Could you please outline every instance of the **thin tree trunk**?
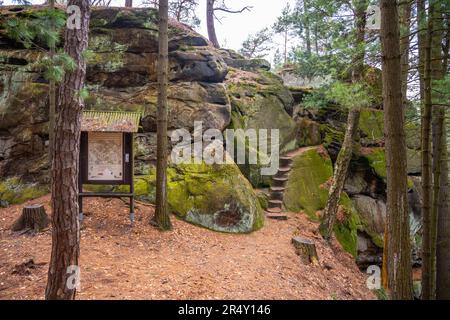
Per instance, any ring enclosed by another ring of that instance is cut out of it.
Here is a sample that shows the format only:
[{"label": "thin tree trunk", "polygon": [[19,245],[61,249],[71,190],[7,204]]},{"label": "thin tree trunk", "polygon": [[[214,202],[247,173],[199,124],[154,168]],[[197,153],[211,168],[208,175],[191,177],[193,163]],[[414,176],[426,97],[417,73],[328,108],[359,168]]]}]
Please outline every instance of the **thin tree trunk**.
[{"label": "thin tree trunk", "polygon": [[[437,241],[436,256],[436,298],[440,300],[450,300],[450,219],[449,196],[449,183],[448,176],[449,172],[448,167],[449,161],[447,147],[447,126],[444,118],[441,143],[442,141],[442,153],[440,159],[440,171],[439,182],[438,219]],[[446,23],[447,30],[445,44],[443,48],[444,59],[443,63],[442,74],[447,74],[448,67],[449,43],[450,18],[447,14]]]},{"label": "thin tree trunk", "polygon": [[387,214],[388,236],[388,273],[389,277],[388,286],[392,300],[412,299],[412,276],[409,219],[407,200],[407,173],[406,150],[406,141],[404,127],[404,108],[402,107],[400,38],[398,8],[397,1],[387,0],[381,0],[381,17],[382,71],[384,106],[384,119],[386,151],[387,186]]},{"label": "thin tree trunk", "polygon": [[216,48],[220,48],[220,45],[217,38],[215,28],[214,6],[215,1],[216,0],[207,0],[207,25],[208,35],[209,39]]},{"label": "thin tree trunk", "polygon": [[431,246],[430,250],[431,254],[431,270],[430,274],[431,290],[431,299],[435,299],[436,297],[437,249],[438,218],[439,214],[444,214],[444,212],[439,212],[443,205],[442,201],[446,198],[446,195],[442,193],[441,188],[442,186],[446,192],[445,183],[443,186],[443,181],[442,173],[445,169],[442,162],[447,162],[446,160],[442,161],[443,155],[447,153],[443,149],[446,145],[443,140],[446,140],[446,136],[444,131],[445,119],[445,109],[441,106],[434,106],[433,115],[433,190],[432,213],[432,219],[431,217],[432,226],[430,231],[431,235]]},{"label": "thin tree trunk", "polygon": [[284,46],[284,65],[287,65],[288,55],[287,51],[288,43],[288,30],[286,27],[284,38],[285,38],[284,41],[285,39]]},{"label": "thin tree trunk", "polygon": [[[344,185],[353,151],[353,143],[357,136],[358,132],[360,112],[360,108],[356,107],[351,109],[347,118],[346,131],[343,144],[337,159],[334,170],[334,174],[327,201],[324,211],[324,221],[320,228],[323,236],[325,240],[330,241],[336,218],[340,198]],[[365,35],[365,11],[367,7],[367,0],[358,0],[354,2],[355,10],[357,13],[355,24],[356,34],[356,40],[355,45],[358,49],[354,59],[355,63],[352,72],[352,81],[355,83],[361,81],[363,75],[365,51],[364,41]]]},{"label": "thin tree trunk", "polygon": [[156,210],[153,223],[163,230],[170,230],[172,227],[168,211],[167,198],[167,124],[168,112],[167,97],[168,75],[168,0],[159,0],[159,45],[158,68],[158,103],[157,126],[157,173],[156,196]]},{"label": "thin tree trunk", "polygon": [[449,197],[448,166],[448,157],[447,148],[446,131],[443,130],[441,162],[440,167],[441,167],[439,183],[440,185],[438,207],[438,230],[436,254],[436,297],[440,300],[450,300],[450,220]]},{"label": "thin tree trunk", "polygon": [[410,38],[409,39],[410,28],[410,24],[412,8],[412,3],[408,1],[400,7],[401,9],[400,23],[401,27],[401,33],[400,48],[402,57],[401,61],[402,67],[402,90],[403,104],[405,108],[408,102],[407,95],[408,86],[409,64]]},{"label": "thin tree trunk", "polygon": [[323,216],[324,217],[324,221],[321,227],[321,233],[325,240],[330,241],[332,236],[333,229],[335,222],[340,198],[344,185],[349,165],[353,151],[353,142],[357,134],[360,112],[360,108],[352,108],[349,112],[346,131],[343,144],[337,158],[334,170],[333,178]]},{"label": "thin tree trunk", "polygon": [[422,190],[423,194],[422,209],[423,226],[422,257],[422,298],[427,300],[432,298],[432,293],[431,274],[432,270],[431,247],[431,200],[432,196],[431,183],[431,155],[430,151],[431,147],[431,141],[430,137],[431,131],[432,102],[431,73],[432,34],[433,26],[433,4],[430,3],[429,8],[427,34],[425,46],[424,61],[424,107],[422,119],[422,141],[421,145],[422,155]]},{"label": "thin tree trunk", "polygon": [[133,5],[133,0],[125,0],[125,7],[132,7]]},{"label": "thin tree trunk", "polygon": [[79,248],[78,191],[79,151],[81,120],[81,113],[84,105],[79,93],[84,86],[86,70],[86,64],[82,55],[88,44],[88,35],[90,10],[88,0],[70,0],[68,5],[77,5],[80,9],[80,29],[66,29],[64,50],[73,60],[77,67],[74,72],[66,72],[63,82],[59,88],[58,111],[59,109],[55,133],[52,173],[52,206],[53,210],[52,221],[52,251],[48,274],[48,280],[45,295],[47,299],[63,299],[67,300],[75,298],[76,288],[70,282],[72,274],[68,273],[68,268],[72,266],[78,266]]},{"label": "thin tree trunk", "polygon": [[[441,187],[446,188],[441,180],[442,178],[447,182],[448,177],[443,177],[441,173],[445,169],[442,165],[442,157],[444,153],[443,147],[447,145],[442,141],[447,138],[444,131],[445,121],[445,107],[438,105],[445,97],[443,94],[435,92],[432,94],[433,102],[433,116],[432,129],[433,151],[433,200],[431,212],[431,229],[430,227],[431,239],[430,247],[431,257],[431,299],[436,299],[436,275],[437,245],[438,221],[438,216],[444,212],[439,212],[442,207],[442,197],[447,198],[441,191]],[[444,78],[446,69],[445,69],[444,57],[442,52],[443,34],[444,27],[442,10],[442,6],[436,6],[433,14],[433,32],[431,56],[431,70],[432,80],[441,80]]]},{"label": "thin tree trunk", "polygon": [[305,31],[305,34],[306,50],[309,56],[312,52],[311,45],[311,36],[309,18],[308,16],[309,12],[309,4],[308,0],[304,0],[304,14],[306,15],[306,19],[304,27]]},{"label": "thin tree trunk", "polygon": [[[54,80],[49,80],[49,129],[48,127],[49,135],[49,146],[48,148],[49,160],[50,166],[52,163],[52,156],[53,152],[54,136],[56,112],[56,86]],[[50,59],[53,59],[55,52],[54,46],[49,47],[49,53]],[[55,6],[55,0],[49,0],[49,8],[53,10]],[[53,25],[51,30],[54,31]]]},{"label": "thin tree trunk", "polygon": [[354,10],[356,14],[355,26],[356,30],[356,36],[355,47],[357,50],[354,58],[355,64],[352,71],[352,76],[353,82],[361,81],[363,77],[364,69],[365,47],[365,37],[366,15],[366,11],[368,4],[368,0],[354,0]]},{"label": "thin tree trunk", "polygon": [[426,23],[426,17],[425,0],[417,0],[417,12],[418,28],[421,29],[418,34],[418,50],[419,62],[418,66],[419,82],[420,93],[421,105],[421,114],[423,114],[424,91],[425,85],[424,86],[425,66],[425,49],[427,33],[426,28],[427,28]]}]

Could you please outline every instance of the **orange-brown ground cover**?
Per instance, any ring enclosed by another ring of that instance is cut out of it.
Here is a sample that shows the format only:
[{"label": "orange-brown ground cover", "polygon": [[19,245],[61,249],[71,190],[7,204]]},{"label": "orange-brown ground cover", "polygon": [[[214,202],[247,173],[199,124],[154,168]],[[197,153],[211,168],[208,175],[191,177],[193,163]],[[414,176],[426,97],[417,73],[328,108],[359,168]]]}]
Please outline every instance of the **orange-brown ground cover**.
[{"label": "orange-brown ground cover", "polygon": [[[374,299],[374,295],[365,287],[366,275],[359,271],[352,257],[346,253],[335,243],[332,248],[327,247],[316,232],[318,226],[300,214],[289,214],[289,221],[268,221],[262,230],[246,235],[237,235],[218,233],[188,224],[173,217],[174,231],[161,233],[147,223],[153,213],[153,207],[137,205],[135,228],[129,226],[126,204],[120,200],[90,199],[85,202],[85,219],[81,233],[81,291],[77,295],[77,299]],[[22,205],[0,209],[0,299],[43,299],[51,248],[51,230],[36,235],[14,233],[8,228],[20,214]],[[290,242],[293,235],[299,235],[312,239],[316,242],[320,265],[302,265]],[[49,195],[31,202],[45,203],[49,212]],[[30,259],[34,260],[34,265],[17,267]]]}]

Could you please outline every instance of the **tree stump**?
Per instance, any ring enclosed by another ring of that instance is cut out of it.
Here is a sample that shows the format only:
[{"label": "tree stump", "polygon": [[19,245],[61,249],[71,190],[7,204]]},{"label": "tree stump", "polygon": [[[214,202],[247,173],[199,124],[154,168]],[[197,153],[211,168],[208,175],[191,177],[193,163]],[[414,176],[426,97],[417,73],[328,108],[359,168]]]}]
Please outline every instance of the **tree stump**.
[{"label": "tree stump", "polygon": [[311,264],[317,265],[319,262],[315,244],[312,240],[307,239],[299,237],[295,237],[293,238],[292,239],[292,244],[294,245],[296,252],[297,255],[299,255],[303,263],[308,264],[313,263]]},{"label": "tree stump", "polygon": [[35,230],[33,231],[38,232],[48,227],[49,223],[49,219],[46,213],[44,206],[40,204],[36,204],[34,205],[26,206],[23,208],[21,216],[16,220],[12,227],[12,231],[18,231],[26,229]]}]

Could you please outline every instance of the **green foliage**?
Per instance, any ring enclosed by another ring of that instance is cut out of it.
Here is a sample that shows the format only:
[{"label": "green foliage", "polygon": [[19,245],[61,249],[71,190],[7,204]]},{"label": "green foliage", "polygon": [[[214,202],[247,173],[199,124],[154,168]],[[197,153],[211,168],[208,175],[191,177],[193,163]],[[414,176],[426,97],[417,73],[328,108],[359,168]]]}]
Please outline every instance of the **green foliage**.
[{"label": "green foliage", "polygon": [[72,71],[76,70],[76,65],[71,57],[64,52],[60,51],[51,57],[49,54],[44,56],[37,62],[39,66],[44,69],[44,75],[45,79],[50,80],[57,82],[61,82],[64,76],[65,71]]},{"label": "green foliage", "polygon": [[265,28],[252,35],[249,35],[247,39],[243,42],[242,47],[239,52],[247,58],[262,58],[266,56],[271,47],[272,34],[268,28]]},{"label": "green foliage", "polygon": [[36,11],[30,16],[12,18],[6,21],[3,26],[5,29],[8,36],[18,42],[22,43],[27,48],[34,47],[43,48],[37,43],[41,43],[45,46],[54,48],[59,42],[59,30],[64,26],[66,21],[64,12],[60,10],[43,9]]},{"label": "green foliage", "polygon": [[433,103],[440,104],[447,104],[450,100],[450,76],[447,75],[445,78],[437,80],[433,80],[432,87]]},{"label": "green foliage", "polygon": [[332,104],[336,104],[345,109],[349,109],[357,107],[362,108],[370,106],[373,99],[366,86],[360,83],[345,83],[341,81],[336,81],[329,85],[323,87],[306,96],[302,104],[307,108],[324,108]]},{"label": "green foliage", "polygon": [[370,95],[365,88],[365,86],[359,83],[352,84],[336,81],[331,86],[329,90],[327,91],[326,96],[329,100],[333,101],[346,109],[350,109],[356,107],[369,107],[372,100]]},{"label": "green foliage", "polygon": [[23,182],[17,177],[11,177],[0,181],[0,207],[6,207],[13,204],[19,204],[29,200],[37,198],[44,195],[48,193],[48,189],[47,188],[37,184],[28,184]]},{"label": "green foliage", "polygon": [[273,29],[278,33],[289,32],[289,36],[300,40],[300,44],[289,53],[289,61],[295,65],[297,73],[301,76],[307,78],[330,76],[335,79],[343,79],[348,75],[356,63],[361,63],[366,51],[366,58],[376,57],[380,49],[379,42],[375,37],[374,41],[361,41],[357,36],[357,22],[356,13],[365,10],[372,0],[335,1],[323,0],[309,0],[305,1],[297,1],[293,9],[287,7],[279,18]]},{"label": "green foliage", "polygon": [[51,56],[46,48],[55,48],[60,42],[59,31],[64,27],[66,20],[65,13],[60,10],[47,9],[37,10],[28,15],[13,18],[8,20],[2,24],[8,37],[20,43],[26,48],[33,48],[45,52],[41,59],[34,63],[43,69],[45,79],[57,82],[62,81],[65,71],[73,71],[77,68],[72,58],[61,50]]},{"label": "green foliage", "polygon": [[323,87],[316,90],[315,89],[312,93],[305,96],[303,102],[303,106],[308,109],[319,109],[327,107],[329,105],[329,101],[327,100],[326,93],[326,89],[327,88]]}]

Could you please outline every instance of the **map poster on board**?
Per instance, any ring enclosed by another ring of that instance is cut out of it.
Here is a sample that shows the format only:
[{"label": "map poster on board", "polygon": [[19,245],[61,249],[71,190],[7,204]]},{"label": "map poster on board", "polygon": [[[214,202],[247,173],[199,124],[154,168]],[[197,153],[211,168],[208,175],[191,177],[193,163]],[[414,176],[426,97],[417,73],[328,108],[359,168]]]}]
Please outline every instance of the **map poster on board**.
[{"label": "map poster on board", "polygon": [[123,180],[123,134],[120,132],[115,133],[103,132],[88,132],[88,180],[97,181],[118,181]]}]

